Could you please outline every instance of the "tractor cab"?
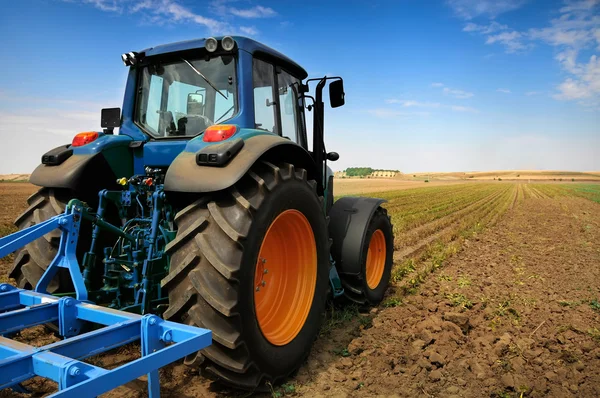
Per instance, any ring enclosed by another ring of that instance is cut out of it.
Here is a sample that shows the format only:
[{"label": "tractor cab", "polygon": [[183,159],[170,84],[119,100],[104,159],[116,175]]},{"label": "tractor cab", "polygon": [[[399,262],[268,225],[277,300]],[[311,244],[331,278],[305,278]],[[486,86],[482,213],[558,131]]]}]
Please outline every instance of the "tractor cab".
[{"label": "tractor cab", "polygon": [[[123,108],[120,134],[129,136],[135,141],[143,142],[134,168],[169,166],[181,152],[198,151],[212,143],[267,134],[282,138],[310,152],[315,164],[324,161],[322,131],[323,114],[319,104],[310,102],[320,100],[322,87],[327,78],[311,80],[323,81],[315,97],[307,96],[309,80],[303,84],[308,74],[301,66],[282,54],[252,39],[225,36],[221,38],[202,39],[154,47],[142,51],[123,54],[122,59],[130,69]],[[315,147],[309,149],[305,119],[307,101],[310,109],[314,108],[321,117],[315,117],[315,133],[321,136],[315,143]],[[333,107],[343,105],[343,86],[341,78],[336,78],[330,93]],[[155,155],[158,151],[163,155],[159,160]],[[321,177],[318,182],[323,185],[324,181]]]}]

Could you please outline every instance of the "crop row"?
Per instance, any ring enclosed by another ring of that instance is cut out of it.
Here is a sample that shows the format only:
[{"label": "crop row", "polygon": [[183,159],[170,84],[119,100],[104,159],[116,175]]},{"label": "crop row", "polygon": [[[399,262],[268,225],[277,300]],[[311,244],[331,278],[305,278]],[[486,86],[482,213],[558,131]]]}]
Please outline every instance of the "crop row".
[{"label": "crop row", "polygon": [[460,250],[463,241],[477,234],[483,229],[496,223],[503,214],[521,200],[523,193],[520,187],[514,184],[502,184],[498,193],[487,198],[476,206],[470,207],[468,212],[457,217],[443,229],[425,238],[414,246],[412,252],[401,251],[396,259],[399,260],[395,266],[392,278],[402,292],[410,291],[420,284],[431,272],[442,265],[446,258]]}]

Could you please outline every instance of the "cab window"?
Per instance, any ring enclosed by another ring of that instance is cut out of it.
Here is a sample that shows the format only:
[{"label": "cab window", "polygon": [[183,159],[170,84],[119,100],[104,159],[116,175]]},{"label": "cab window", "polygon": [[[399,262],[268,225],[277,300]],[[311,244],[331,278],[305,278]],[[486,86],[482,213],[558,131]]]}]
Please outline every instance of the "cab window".
[{"label": "cab window", "polygon": [[274,69],[273,65],[258,59],[254,59],[253,64],[253,75],[255,122],[255,128],[271,132],[277,132],[276,121],[276,108],[273,95],[275,88],[274,73]]},{"label": "cab window", "polygon": [[281,119],[281,135],[299,144],[303,145],[299,128],[299,110],[298,94],[299,80],[293,77],[285,71],[281,71],[278,75],[278,96]]},{"label": "cab window", "polygon": [[304,119],[303,104],[298,91],[301,81],[282,69],[259,59],[254,59],[253,66],[254,99],[255,117],[255,128],[277,134],[307,148]]}]

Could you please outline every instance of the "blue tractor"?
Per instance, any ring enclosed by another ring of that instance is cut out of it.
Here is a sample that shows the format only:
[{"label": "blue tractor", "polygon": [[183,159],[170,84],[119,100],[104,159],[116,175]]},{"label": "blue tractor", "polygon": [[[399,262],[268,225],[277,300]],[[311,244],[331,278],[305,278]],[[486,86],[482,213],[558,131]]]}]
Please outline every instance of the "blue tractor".
[{"label": "blue tractor", "polygon": [[[363,197],[344,197],[334,202],[333,175],[326,162],[338,160],[338,153],[325,151],[323,90],[327,85],[331,108],[344,105],[343,79],[336,77],[308,79],[306,70],[277,51],[248,38],[224,36],[163,45],[121,55],[129,71],[122,108],[103,109],[100,121],[103,131],[78,133],[71,143],[46,152],[29,180],[42,188],[28,199],[29,207],[15,223],[22,230],[71,210],[71,219],[81,223],[75,249],[80,276],[59,267],[47,272],[62,239],[59,232],[50,232],[17,251],[10,275],[20,288],[72,297],[84,287],[86,297],[76,297],[113,309],[140,314],[156,314],[167,320],[211,330],[213,343],[184,361],[234,386],[251,390],[269,383],[277,383],[297,370],[306,358],[321,326],[328,298],[342,297],[362,305],[375,305],[382,300],[389,281],[393,258],[393,232],[382,200]],[[313,112],[312,145],[307,137],[305,111]]]}]

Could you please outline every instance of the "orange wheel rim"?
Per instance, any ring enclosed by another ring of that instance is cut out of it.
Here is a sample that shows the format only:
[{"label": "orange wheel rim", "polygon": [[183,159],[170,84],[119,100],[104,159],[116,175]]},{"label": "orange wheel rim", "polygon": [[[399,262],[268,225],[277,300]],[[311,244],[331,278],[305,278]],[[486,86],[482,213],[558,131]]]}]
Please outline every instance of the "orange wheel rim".
[{"label": "orange wheel rim", "polygon": [[368,250],[366,262],[366,278],[367,284],[370,289],[375,289],[380,283],[384,272],[386,260],[386,241],[382,230],[378,229],[372,234]]},{"label": "orange wheel rim", "polygon": [[317,273],[317,255],[316,244],[313,231],[309,222],[301,212],[296,210],[287,210],[278,215],[268,229],[261,246],[257,260],[254,282],[254,301],[256,317],[260,328],[264,336],[271,344],[279,346],[286,345],[296,337],[303,327],[311,308],[316,285]]}]

